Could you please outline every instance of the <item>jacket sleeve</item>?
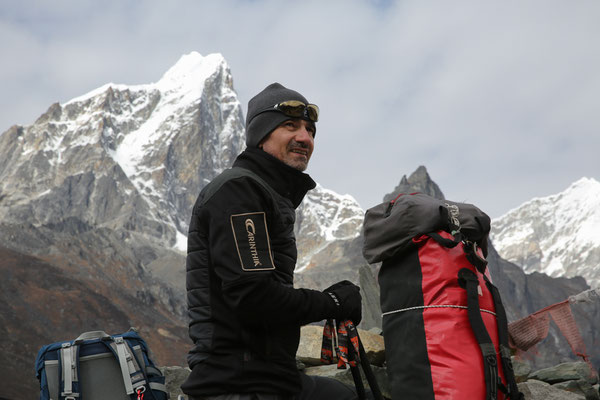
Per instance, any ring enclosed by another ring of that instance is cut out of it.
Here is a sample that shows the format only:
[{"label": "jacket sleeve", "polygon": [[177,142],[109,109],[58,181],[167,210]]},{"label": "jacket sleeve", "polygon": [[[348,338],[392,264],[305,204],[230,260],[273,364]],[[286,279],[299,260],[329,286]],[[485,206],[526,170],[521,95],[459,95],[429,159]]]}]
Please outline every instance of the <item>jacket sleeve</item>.
[{"label": "jacket sleeve", "polygon": [[215,273],[222,282],[222,293],[226,302],[242,320],[254,323],[261,321],[274,321],[301,325],[333,317],[337,307],[328,294],[309,289],[298,289],[280,282],[275,275],[277,266],[270,252],[269,225],[275,206],[266,190],[250,178],[243,177],[226,182],[210,200],[207,206],[209,229],[210,256]]}]

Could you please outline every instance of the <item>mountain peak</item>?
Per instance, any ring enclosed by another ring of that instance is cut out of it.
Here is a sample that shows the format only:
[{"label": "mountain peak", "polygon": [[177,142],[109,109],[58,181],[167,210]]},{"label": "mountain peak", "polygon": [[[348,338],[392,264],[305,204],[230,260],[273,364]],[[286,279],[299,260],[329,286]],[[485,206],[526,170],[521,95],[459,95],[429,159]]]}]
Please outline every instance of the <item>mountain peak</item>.
[{"label": "mountain peak", "polygon": [[[32,125],[2,136],[0,143],[0,178],[0,193],[11,192],[21,208],[39,210],[32,219],[37,223],[48,223],[63,219],[65,215],[74,216],[91,225],[107,224],[128,231],[142,232],[149,237],[157,237],[164,242],[181,245],[195,197],[206,181],[232,164],[244,145],[244,123],[240,104],[235,93],[229,68],[220,54],[203,55],[193,52],[183,56],[157,82],[139,85],[107,84],[62,105],[54,104]],[[67,205],[47,210],[37,203],[51,204],[50,198],[65,200]],[[74,194],[72,180],[80,182],[85,175],[88,183]],[[0,216],[17,214],[3,202],[0,206]],[[98,201],[98,209],[90,210],[90,198]],[[109,207],[102,203],[110,202],[113,206]]]},{"label": "mountain peak", "polygon": [[404,174],[397,186],[392,192],[385,195],[383,201],[386,202],[391,200],[401,193],[421,192],[439,199],[444,199],[444,195],[438,185],[430,177],[425,166],[419,166],[408,178]]},{"label": "mountain peak", "polygon": [[592,287],[600,284],[600,271],[590,266],[596,266],[600,260],[600,183],[592,178],[581,178],[572,184],[562,192],[545,197],[535,198],[510,211],[504,215],[492,221],[491,237],[499,253],[504,258],[524,267],[525,272],[543,272],[553,277],[562,276],[570,277],[578,275],[583,276]]},{"label": "mountain peak", "polygon": [[567,188],[565,192],[570,191],[578,191],[582,190],[586,193],[590,193],[594,194],[600,192],[600,182],[593,178],[583,177],[572,184]]},{"label": "mountain peak", "polygon": [[162,91],[167,91],[170,89],[177,89],[186,86],[190,88],[202,88],[207,78],[223,67],[228,68],[226,61],[221,54],[218,53],[202,56],[199,52],[194,51],[180,57],[180,58],[162,77],[156,84],[157,88]]},{"label": "mountain peak", "polygon": [[156,89],[164,93],[177,92],[180,100],[190,99],[192,100],[200,98],[203,90],[205,81],[211,76],[222,69],[229,70],[228,64],[222,55],[218,53],[210,54],[204,57],[199,52],[194,51],[180,57],[178,61],[163,74],[159,81],[149,84],[133,85],[109,83],[103,85],[87,93],[67,101],[64,105],[85,101],[106,92],[114,90],[118,90],[122,91],[127,90],[137,91],[142,90],[149,91]]}]

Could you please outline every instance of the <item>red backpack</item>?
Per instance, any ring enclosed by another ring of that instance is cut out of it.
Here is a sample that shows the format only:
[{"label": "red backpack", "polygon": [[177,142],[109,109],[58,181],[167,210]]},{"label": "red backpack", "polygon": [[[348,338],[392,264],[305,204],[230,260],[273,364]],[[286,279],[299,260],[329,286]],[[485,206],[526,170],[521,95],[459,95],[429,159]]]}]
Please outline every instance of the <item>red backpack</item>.
[{"label": "red backpack", "polygon": [[508,344],[507,320],[498,290],[491,282],[485,258],[490,218],[474,206],[435,199],[422,193],[402,196],[366,211],[364,227],[365,245],[362,253],[370,263],[382,261],[379,277],[388,376],[391,384],[393,399],[522,399],[515,382]]}]

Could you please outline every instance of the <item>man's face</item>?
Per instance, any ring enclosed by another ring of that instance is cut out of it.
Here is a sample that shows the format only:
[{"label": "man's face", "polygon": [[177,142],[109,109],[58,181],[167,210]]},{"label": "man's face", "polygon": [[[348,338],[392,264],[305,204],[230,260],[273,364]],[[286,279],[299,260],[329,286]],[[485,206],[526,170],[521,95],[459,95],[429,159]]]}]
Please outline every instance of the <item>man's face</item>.
[{"label": "man's face", "polygon": [[290,166],[301,171],[306,169],[314,148],[314,138],[315,128],[312,122],[301,119],[291,119],[284,122],[268,135],[266,139],[258,146],[263,150]]}]

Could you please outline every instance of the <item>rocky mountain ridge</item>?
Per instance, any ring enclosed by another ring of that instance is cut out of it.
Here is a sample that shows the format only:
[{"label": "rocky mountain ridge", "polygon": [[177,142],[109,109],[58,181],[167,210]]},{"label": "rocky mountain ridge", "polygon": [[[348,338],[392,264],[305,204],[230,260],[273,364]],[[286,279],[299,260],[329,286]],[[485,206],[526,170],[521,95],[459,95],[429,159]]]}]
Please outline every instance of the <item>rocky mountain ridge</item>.
[{"label": "rocky mountain ridge", "polygon": [[566,277],[583,276],[591,287],[600,287],[600,250],[600,183],[592,178],[582,178],[560,193],[546,197],[532,199],[493,221],[491,237],[499,253],[503,258],[519,265],[528,273],[536,271],[555,277]]}]

